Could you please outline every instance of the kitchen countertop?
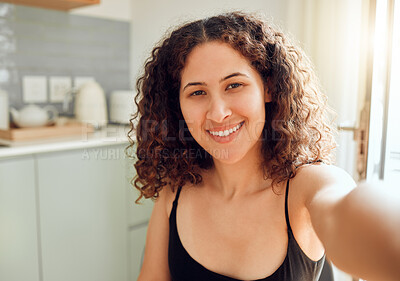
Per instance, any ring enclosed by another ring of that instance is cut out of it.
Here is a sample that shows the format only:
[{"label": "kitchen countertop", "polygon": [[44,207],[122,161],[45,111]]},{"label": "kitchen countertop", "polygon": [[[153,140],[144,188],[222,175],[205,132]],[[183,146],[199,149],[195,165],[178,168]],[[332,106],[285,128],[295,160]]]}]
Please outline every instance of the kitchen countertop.
[{"label": "kitchen countertop", "polygon": [[76,149],[97,147],[124,144],[129,144],[127,134],[130,129],[130,125],[108,125],[100,130],[96,130],[96,131],[87,135],[81,135],[69,137],[45,139],[32,141],[17,142],[9,144],[5,146],[0,145],[0,159],[4,158],[50,152],[64,151],[69,150]]}]

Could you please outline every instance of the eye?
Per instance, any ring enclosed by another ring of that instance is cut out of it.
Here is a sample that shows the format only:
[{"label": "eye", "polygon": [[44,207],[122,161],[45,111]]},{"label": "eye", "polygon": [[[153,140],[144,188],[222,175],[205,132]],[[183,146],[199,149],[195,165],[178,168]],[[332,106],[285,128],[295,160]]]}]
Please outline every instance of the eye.
[{"label": "eye", "polygon": [[244,84],[238,83],[231,83],[233,84],[229,84],[227,88],[228,89],[232,89],[237,88],[243,85]]},{"label": "eye", "polygon": [[205,94],[206,93],[202,90],[197,90],[199,91],[196,91],[190,94],[190,96],[197,96]]}]

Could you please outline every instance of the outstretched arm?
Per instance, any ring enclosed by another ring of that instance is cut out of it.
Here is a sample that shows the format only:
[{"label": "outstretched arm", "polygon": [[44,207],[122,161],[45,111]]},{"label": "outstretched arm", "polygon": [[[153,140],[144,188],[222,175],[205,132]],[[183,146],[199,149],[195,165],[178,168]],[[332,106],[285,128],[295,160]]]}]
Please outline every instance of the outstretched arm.
[{"label": "outstretched arm", "polygon": [[304,174],[311,173],[316,180],[307,195],[306,203],[314,229],[325,247],[327,255],[337,267],[353,275],[364,279],[384,281],[400,280],[400,195],[393,192],[389,192],[383,188],[379,188],[366,184],[362,184],[351,190],[351,178],[343,171],[337,168],[324,165],[313,167]]}]

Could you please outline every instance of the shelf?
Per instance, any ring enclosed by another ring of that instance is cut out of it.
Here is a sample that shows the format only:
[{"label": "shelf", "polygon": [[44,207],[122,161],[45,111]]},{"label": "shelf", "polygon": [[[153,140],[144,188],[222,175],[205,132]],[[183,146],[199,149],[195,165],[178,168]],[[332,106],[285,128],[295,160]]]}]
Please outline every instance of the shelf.
[{"label": "shelf", "polygon": [[100,0],[0,0],[0,2],[5,2],[13,4],[22,5],[32,6],[36,7],[66,11],[77,8],[91,5],[100,4]]},{"label": "shelf", "polygon": [[42,139],[58,137],[66,137],[72,135],[86,135],[94,131],[93,126],[86,124],[76,122],[72,122],[61,126],[45,126],[30,128],[17,128],[13,127],[8,130],[0,130],[0,141],[8,141],[12,143],[23,141],[39,140]]}]

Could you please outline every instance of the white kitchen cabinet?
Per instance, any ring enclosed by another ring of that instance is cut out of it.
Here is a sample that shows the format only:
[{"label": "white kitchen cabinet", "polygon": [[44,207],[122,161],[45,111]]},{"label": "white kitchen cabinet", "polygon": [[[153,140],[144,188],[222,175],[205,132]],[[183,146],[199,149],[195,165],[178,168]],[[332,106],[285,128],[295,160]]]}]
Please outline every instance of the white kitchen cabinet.
[{"label": "white kitchen cabinet", "polygon": [[126,191],[127,184],[125,172],[126,171],[123,150],[124,146],[119,145],[54,153],[46,153],[37,155],[37,166],[39,193],[43,268],[43,281],[117,281],[128,280],[128,241]]},{"label": "white kitchen cabinet", "polygon": [[[128,209],[129,253],[129,281],[136,281],[140,272],[141,265],[143,256],[146,238],[147,225],[150,218],[153,206],[153,201],[150,199],[142,199],[140,204],[136,204],[135,201],[138,197],[139,191],[130,184],[128,186],[127,199]],[[133,166],[135,160],[127,159],[126,164],[126,174],[128,177],[127,181],[130,181],[135,174],[135,170]]]},{"label": "white kitchen cabinet", "polygon": [[[135,201],[139,195],[139,191],[129,183],[127,196],[128,202],[128,224],[130,228],[136,225],[144,223],[149,221],[151,213],[153,206],[153,201],[150,199],[144,199],[144,197],[141,199],[140,204],[136,204]],[[127,182],[131,181],[136,172],[133,166],[135,161],[131,159],[126,159],[126,168]]]},{"label": "white kitchen cabinet", "polygon": [[32,155],[28,157],[19,157],[11,159],[0,159],[0,280],[11,281],[19,281],[23,280],[36,281],[40,280],[39,273],[39,246],[37,220],[37,208],[35,196],[35,190],[36,184],[34,171],[35,161]]},{"label": "white kitchen cabinet", "polygon": [[[105,146],[100,146],[93,139],[93,144],[85,143],[85,147],[60,150],[56,150],[49,145],[49,153],[42,147],[34,148],[1,148],[0,155],[0,280],[15,281],[25,280],[34,281],[119,281],[136,280],[139,273],[145,242],[147,226],[153,205],[152,200],[144,200],[142,205],[134,204],[139,192],[131,186],[130,181],[134,175],[133,160],[126,158],[124,151],[126,142],[115,144],[108,139],[103,141]],[[63,147],[58,143],[57,148]]]},{"label": "white kitchen cabinet", "polygon": [[153,205],[153,203],[150,199],[142,200],[140,205],[134,203],[137,198],[137,192],[133,188],[129,188],[128,205],[129,203],[128,215],[128,219],[129,225],[128,229],[129,233],[129,273],[130,271],[129,280],[132,281],[136,281],[140,271],[146,238],[147,225],[150,218]]}]

